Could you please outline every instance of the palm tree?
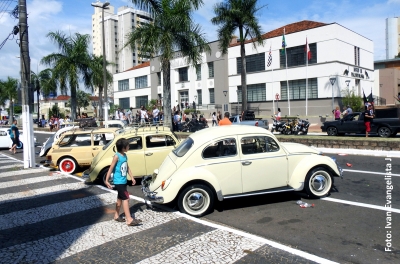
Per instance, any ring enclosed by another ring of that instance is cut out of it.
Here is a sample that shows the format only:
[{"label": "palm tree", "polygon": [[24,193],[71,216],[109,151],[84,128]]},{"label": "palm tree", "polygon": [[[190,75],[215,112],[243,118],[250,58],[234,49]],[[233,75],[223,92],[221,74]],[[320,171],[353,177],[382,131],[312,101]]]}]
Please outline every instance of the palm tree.
[{"label": "palm tree", "polygon": [[188,64],[195,65],[201,62],[203,52],[210,52],[210,48],[200,28],[192,19],[192,12],[203,4],[203,0],[177,0],[173,1],[167,0],[132,0],[132,2],[140,7],[149,10],[153,15],[153,22],[148,24],[141,25],[132,32],[128,34],[128,40],[125,46],[129,46],[133,49],[137,45],[141,47],[142,54],[154,56],[159,56],[161,67],[163,74],[163,99],[165,123],[171,126],[172,122],[169,120],[171,116],[171,97],[170,76],[171,66],[170,62],[176,52],[180,51],[182,57],[186,57]]},{"label": "palm tree", "polygon": [[[91,66],[90,64],[91,72],[91,79],[92,85],[98,87],[99,89],[99,116],[104,118],[103,113],[103,99],[102,95],[104,87],[103,80],[103,56],[99,56],[93,55],[91,57]],[[107,84],[112,83],[113,77],[111,73],[107,70],[106,74],[106,78]],[[110,65],[112,63],[106,62],[106,65]]]},{"label": "palm tree", "polygon": [[53,74],[51,69],[48,68],[43,70],[38,73],[31,71],[31,82],[37,94],[38,112],[38,121],[40,118],[40,103],[39,105],[40,97],[40,93],[42,93],[45,97],[49,95],[52,92],[56,92],[57,87],[57,83],[55,79],[53,78]]},{"label": "palm tree", "polygon": [[90,40],[90,36],[86,34],[84,35],[77,33],[71,36],[67,36],[63,33],[59,31],[47,33],[47,37],[57,45],[59,49],[59,53],[52,53],[42,58],[41,63],[45,65],[53,67],[53,78],[56,80],[61,92],[65,94],[69,88],[71,95],[71,107],[72,119],[75,119],[76,115],[76,94],[79,87],[79,81],[82,80],[85,87],[88,88],[92,88],[90,80],[90,56],[88,51],[88,47]]},{"label": "palm tree", "polygon": [[6,101],[9,100],[10,103],[9,108],[10,112],[9,115],[9,119],[12,123],[13,119],[14,113],[13,114],[15,100],[16,100],[18,95],[17,91],[18,85],[18,80],[11,77],[7,77],[7,80],[3,81],[4,80],[0,80],[0,105],[4,106]]},{"label": "palm tree", "polygon": [[256,8],[257,0],[226,0],[225,2],[219,3],[214,6],[215,17],[210,21],[215,25],[219,25],[218,33],[218,37],[220,40],[220,48],[223,54],[227,53],[232,37],[237,29],[238,29],[240,38],[239,37],[241,56],[241,63],[242,67],[241,72],[242,102],[242,110],[247,110],[247,94],[246,63],[245,42],[248,36],[252,39],[254,48],[258,45],[263,45],[263,41],[261,33],[261,29],[256,14],[263,6],[259,8]]}]

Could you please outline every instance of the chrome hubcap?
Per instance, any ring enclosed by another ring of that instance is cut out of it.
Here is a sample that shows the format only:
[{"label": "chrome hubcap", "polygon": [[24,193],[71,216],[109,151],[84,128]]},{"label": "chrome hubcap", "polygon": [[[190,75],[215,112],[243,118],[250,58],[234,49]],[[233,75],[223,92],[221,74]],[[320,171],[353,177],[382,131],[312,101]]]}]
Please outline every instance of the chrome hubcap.
[{"label": "chrome hubcap", "polygon": [[324,176],[318,175],[314,177],[311,183],[313,189],[319,192],[324,190],[326,186],[326,178]]},{"label": "chrome hubcap", "polygon": [[198,192],[194,192],[189,195],[187,199],[187,204],[192,210],[196,210],[201,209],[204,205],[205,200],[203,194]]}]

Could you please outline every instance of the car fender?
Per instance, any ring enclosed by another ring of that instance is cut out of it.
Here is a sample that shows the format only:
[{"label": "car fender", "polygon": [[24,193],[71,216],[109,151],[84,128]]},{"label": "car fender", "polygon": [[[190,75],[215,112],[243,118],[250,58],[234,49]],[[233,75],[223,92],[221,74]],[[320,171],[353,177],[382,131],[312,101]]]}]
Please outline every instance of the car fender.
[{"label": "car fender", "polygon": [[113,156],[109,157],[106,157],[102,159],[98,162],[94,168],[90,173],[89,176],[89,181],[92,182],[96,181],[97,178],[100,172],[105,168],[110,166],[111,162],[112,162]]},{"label": "car fender", "polygon": [[332,172],[333,172],[333,176],[341,176],[337,165],[333,159],[327,156],[319,155],[309,155],[303,158],[292,171],[289,180],[289,186],[296,190],[302,190],[304,187],[304,182],[308,172],[313,168],[319,166],[327,168]]},{"label": "car fender", "polygon": [[[201,167],[190,167],[178,171],[178,172],[173,174],[169,179],[171,180],[170,184],[162,191],[161,186],[156,186],[155,192],[157,192],[157,195],[164,197],[164,203],[168,203],[174,200],[178,196],[180,191],[192,182],[193,183],[197,182],[198,183],[202,182],[209,185],[215,192],[218,198],[218,200],[222,201],[223,197],[218,179],[209,171]],[[153,190],[152,186],[149,188]]]}]

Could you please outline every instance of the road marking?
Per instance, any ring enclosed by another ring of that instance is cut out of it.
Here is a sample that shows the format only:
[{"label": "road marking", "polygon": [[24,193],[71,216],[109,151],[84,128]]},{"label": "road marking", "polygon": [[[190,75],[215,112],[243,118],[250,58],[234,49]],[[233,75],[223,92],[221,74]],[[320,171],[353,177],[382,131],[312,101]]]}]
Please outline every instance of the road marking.
[{"label": "road marking", "polygon": [[400,213],[400,209],[398,209],[387,207],[369,204],[356,202],[339,199],[327,197],[323,198],[320,199],[333,202],[347,204],[362,207],[373,209],[381,210],[384,211],[388,211],[396,213]]},{"label": "road marking", "polygon": [[4,157],[7,157],[9,159],[14,160],[18,162],[22,163],[24,162],[20,160],[10,156],[4,154],[0,154]]},{"label": "road marking", "polygon": [[360,173],[371,174],[384,175],[388,175],[396,177],[400,177],[400,174],[392,174],[394,173],[388,174],[380,172],[375,172],[367,171],[357,170],[343,169],[343,171],[348,172]]},{"label": "road marking", "polygon": [[197,263],[195,262],[204,263],[208,262],[217,263],[233,263],[246,256],[248,251],[252,252],[263,246],[264,243],[257,241],[232,233],[221,230],[214,230],[178,244],[160,253],[138,262],[138,264],[148,264],[165,263],[166,260],[173,260],[174,263]]},{"label": "road marking", "polygon": [[0,255],[10,263],[19,263],[22,259],[28,263],[48,263],[63,259],[94,247],[102,245],[111,241],[161,225],[178,218],[178,216],[174,214],[163,212],[158,212],[150,210],[139,211],[135,214],[136,218],[143,220],[143,224],[139,226],[127,226],[126,224],[117,222],[113,220],[97,223],[87,226],[75,229],[53,236],[12,246],[0,250]]},{"label": "road marking", "polygon": [[68,191],[82,189],[91,187],[90,185],[86,185],[82,182],[75,182],[77,183],[63,184],[57,185],[49,187],[37,189],[27,190],[25,191],[0,195],[0,204],[12,201],[27,199],[33,197],[43,196],[50,195],[57,193],[66,192]]},{"label": "road marking", "polygon": [[17,169],[22,168],[23,168],[23,164],[13,164],[15,165],[11,165],[1,166],[0,169],[5,169],[14,168],[19,168]]},{"label": "road marking", "polygon": [[29,169],[14,171],[4,172],[0,174],[0,177],[6,177],[20,175],[36,173],[42,173],[50,171],[48,169],[36,168],[32,168],[34,169]]},{"label": "road marking", "polygon": [[10,161],[8,158],[7,160],[3,159],[1,161],[0,159],[0,164],[7,163],[12,163],[16,161]]},{"label": "road marking", "polygon": [[113,193],[104,193],[106,194],[95,195],[78,199],[48,205],[15,212],[7,214],[1,216],[0,221],[0,230],[22,226],[26,224],[31,224],[50,219],[87,210],[94,208],[112,204],[116,203],[116,195]]},{"label": "road marking", "polygon": [[[44,182],[57,179],[61,179],[66,178],[62,175],[55,175],[53,176],[47,176],[35,177],[24,179],[16,180],[12,181],[0,182],[0,189],[4,188],[8,188],[22,185],[26,185],[33,184],[37,183]],[[7,178],[7,177],[3,177],[3,175],[0,175],[1,178]],[[9,177],[13,177],[14,175],[10,176],[7,176]]]}]

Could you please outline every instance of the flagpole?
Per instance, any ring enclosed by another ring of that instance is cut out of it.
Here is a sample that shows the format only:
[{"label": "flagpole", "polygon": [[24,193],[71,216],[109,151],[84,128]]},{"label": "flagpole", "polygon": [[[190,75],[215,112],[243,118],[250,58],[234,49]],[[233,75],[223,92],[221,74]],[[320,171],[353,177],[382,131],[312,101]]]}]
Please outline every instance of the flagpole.
[{"label": "flagpole", "polygon": [[[290,106],[290,96],[289,87],[288,78],[287,63],[287,59],[286,44],[286,39],[285,41],[285,45],[284,49],[285,53],[286,66],[286,70],[287,86],[287,90],[288,100],[288,104],[289,116],[291,115]],[[285,27],[284,29],[284,36],[285,34]]]},{"label": "flagpole", "polygon": [[[273,115],[275,115],[275,98],[273,88],[273,84],[274,80],[273,75],[273,66],[271,61],[271,66],[272,70],[271,74],[272,80],[271,86],[273,102]],[[272,53],[271,46],[270,48],[270,52]],[[272,54],[271,55],[272,57]]]},{"label": "flagpole", "polygon": [[308,116],[308,44],[307,35],[306,38],[306,116]]}]

